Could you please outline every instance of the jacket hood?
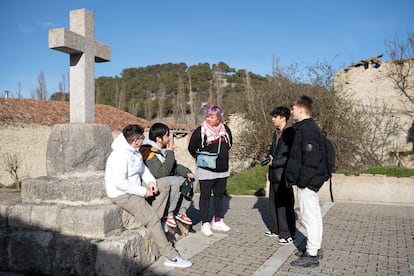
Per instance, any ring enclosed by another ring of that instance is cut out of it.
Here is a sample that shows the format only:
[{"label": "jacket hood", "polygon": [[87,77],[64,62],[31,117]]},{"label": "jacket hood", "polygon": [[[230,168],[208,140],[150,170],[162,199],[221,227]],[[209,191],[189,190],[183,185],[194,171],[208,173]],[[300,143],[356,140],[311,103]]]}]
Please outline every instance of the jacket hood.
[{"label": "jacket hood", "polygon": [[117,150],[122,149],[132,151],[136,150],[127,142],[127,141],[122,133],[113,141],[113,142],[111,145],[112,150]]},{"label": "jacket hood", "polygon": [[156,147],[154,148],[160,149],[157,144],[153,141],[147,138],[145,138],[143,142],[143,146],[147,146]]},{"label": "jacket hood", "polygon": [[145,138],[143,142],[143,146],[152,146],[150,147],[154,148],[160,153],[165,156],[166,154],[166,149],[160,148],[158,144],[155,144],[157,143],[147,138]]}]

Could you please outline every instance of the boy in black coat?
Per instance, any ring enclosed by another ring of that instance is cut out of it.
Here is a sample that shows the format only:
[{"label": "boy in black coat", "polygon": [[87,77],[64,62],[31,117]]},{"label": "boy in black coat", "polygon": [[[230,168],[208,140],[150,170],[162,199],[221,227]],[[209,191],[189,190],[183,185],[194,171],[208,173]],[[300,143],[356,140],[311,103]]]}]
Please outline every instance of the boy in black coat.
[{"label": "boy in black coat", "polygon": [[290,185],[297,185],[297,195],[300,208],[301,219],[307,233],[307,240],[306,251],[300,258],[290,263],[295,266],[313,267],[319,265],[318,251],[321,247],[323,230],[322,219],[318,195],[317,193],[324,182],[325,169],[321,165],[325,154],[320,143],[321,132],[318,126],[312,117],[312,99],[307,96],[301,96],[293,100],[291,109],[292,117],[296,122],[294,126],[295,131],[295,135],[289,159],[286,168],[286,176],[287,180]]},{"label": "boy in black coat", "polygon": [[269,211],[272,224],[271,230],[266,232],[265,235],[270,237],[275,236],[279,236],[279,245],[287,245],[292,243],[296,228],[295,225],[294,202],[294,195],[292,186],[286,184],[285,169],[294,137],[294,130],[288,122],[290,115],[290,109],[286,107],[281,106],[275,108],[271,113],[272,117],[272,121],[275,125],[276,129],[272,138],[272,143],[268,152],[269,164],[268,162],[269,170],[268,177],[270,182],[269,205]]}]

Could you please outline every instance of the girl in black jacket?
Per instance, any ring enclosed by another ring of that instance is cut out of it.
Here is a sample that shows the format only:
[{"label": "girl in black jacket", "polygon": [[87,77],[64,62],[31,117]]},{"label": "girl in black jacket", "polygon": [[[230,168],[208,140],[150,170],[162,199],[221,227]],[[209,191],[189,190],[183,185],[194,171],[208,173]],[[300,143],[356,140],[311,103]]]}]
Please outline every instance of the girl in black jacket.
[{"label": "girl in black jacket", "polygon": [[[223,117],[224,111],[219,105],[210,105],[205,112],[205,119],[197,129],[193,133],[189,143],[188,149],[190,154],[197,159],[198,152],[201,151],[212,153],[218,153],[217,159],[210,167],[198,165],[195,172],[200,184],[200,200],[199,204],[202,224],[201,233],[206,236],[213,236],[212,230],[226,232],[230,231],[230,227],[224,223],[223,198],[229,173],[229,150],[232,144],[232,137],[230,129],[223,123]],[[209,204],[212,190],[214,197],[214,216],[210,224],[208,216]]]}]

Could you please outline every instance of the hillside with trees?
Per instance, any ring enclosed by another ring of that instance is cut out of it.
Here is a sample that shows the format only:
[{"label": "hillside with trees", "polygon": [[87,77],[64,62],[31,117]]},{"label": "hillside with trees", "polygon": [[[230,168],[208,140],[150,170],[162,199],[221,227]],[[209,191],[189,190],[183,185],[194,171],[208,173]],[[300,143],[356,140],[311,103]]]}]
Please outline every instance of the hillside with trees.
[{"label": "hillside with trees", "polygon": [[[120,77],[101,77],[96,79],[96,103],[111,105],[137,116],[150,120],[156,118],[162,118],[173,115],[176,123],[199,123],[198,116],[205,105],[210,102],[223,104],[229,112],[239,110],[240,106],[233,100],[240,99],[244,89],[243,77],[247,74],[244,70],[236,70],[225,63],[211,64],[205,63],[189,66],[184,63],[175,64],[171,63],[152,65],[145,67],[123,69]],[[263,77],[249,72],[256,85],[264,85],[267,80]],[[187,117],[195,119],[189,121]]]}]

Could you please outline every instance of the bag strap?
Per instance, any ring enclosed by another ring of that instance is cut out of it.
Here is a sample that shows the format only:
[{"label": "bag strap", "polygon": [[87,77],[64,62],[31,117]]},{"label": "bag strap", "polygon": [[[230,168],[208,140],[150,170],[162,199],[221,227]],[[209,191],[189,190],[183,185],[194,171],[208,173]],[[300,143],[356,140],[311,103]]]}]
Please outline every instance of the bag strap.
[{"label": "bag strap", "polygon": [[[218,150],[217,154],[219,154],[221,149],[221,142],[222,136],[220,136],[219,141]],[[204,148],[204,147],[205,146],[201,147]]]}]

